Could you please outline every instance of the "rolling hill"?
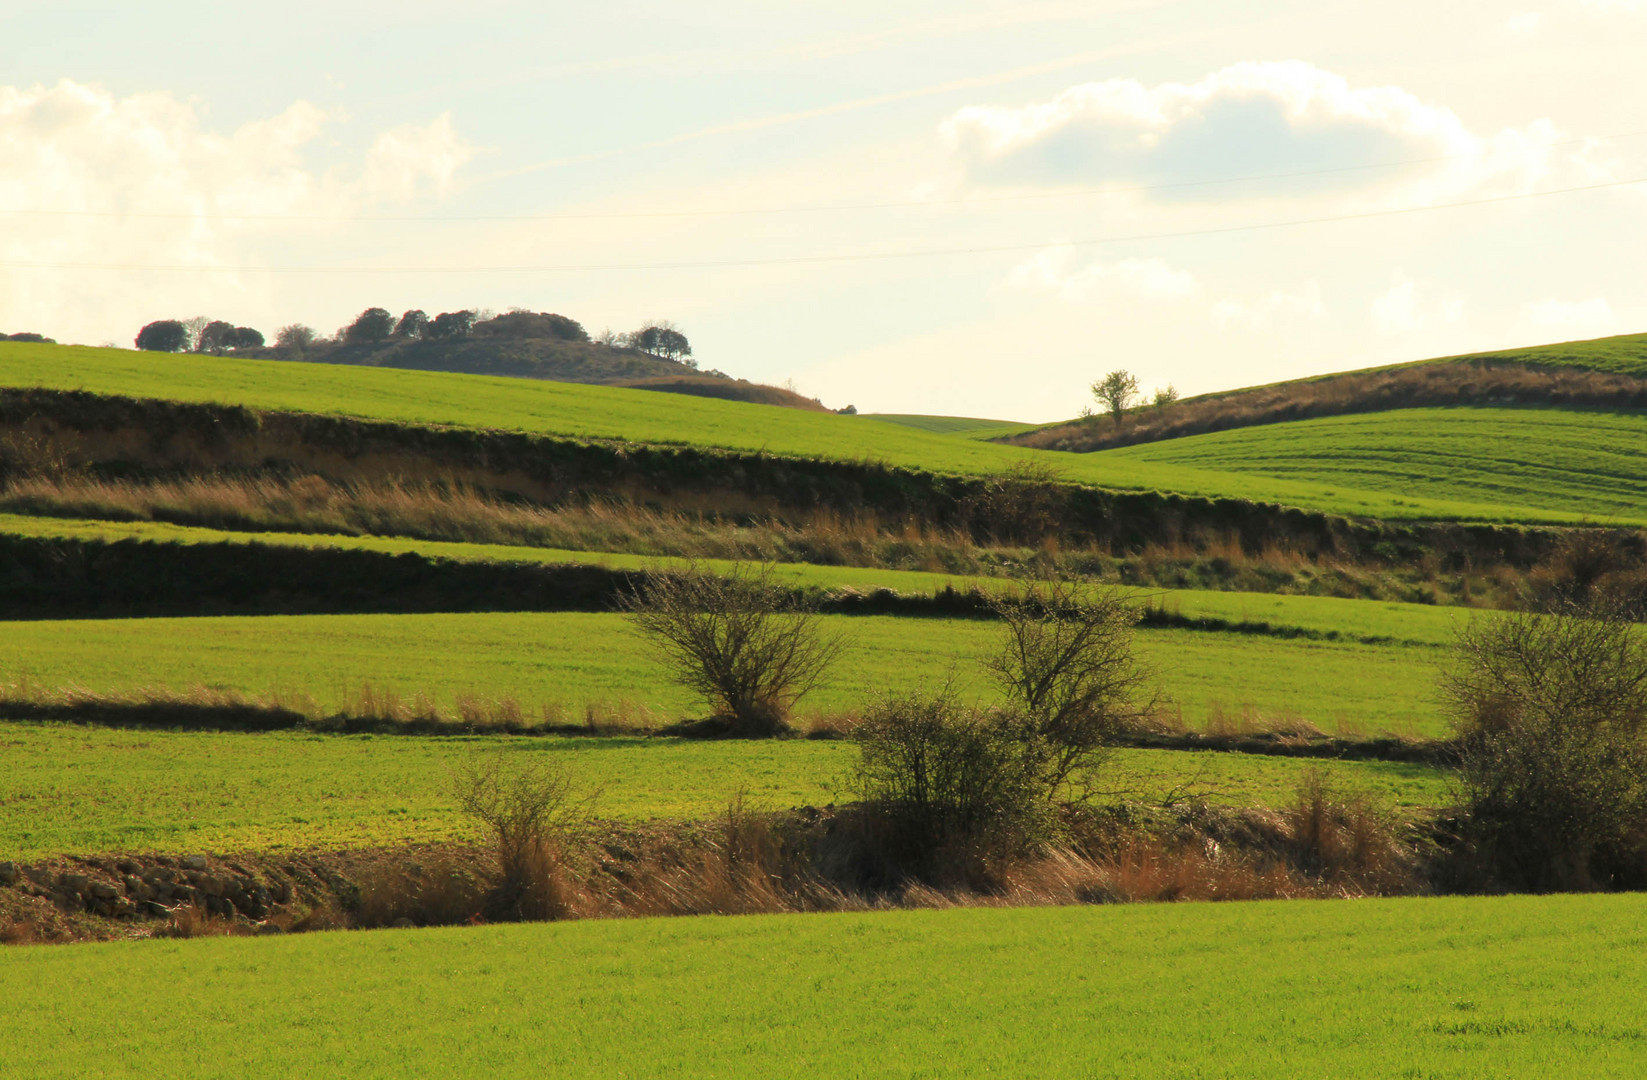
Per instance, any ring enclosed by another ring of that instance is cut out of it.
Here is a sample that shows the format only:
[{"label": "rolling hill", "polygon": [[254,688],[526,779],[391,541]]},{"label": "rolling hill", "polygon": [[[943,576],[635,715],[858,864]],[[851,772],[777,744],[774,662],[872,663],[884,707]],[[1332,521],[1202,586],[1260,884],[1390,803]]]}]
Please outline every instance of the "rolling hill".
[{"label": "rolling hill", "polygon": [[[0,387],[33,387],[369,418],[404,424],[497,429],[621,443],[717,448],[793,459],[874,464],[929,473],[988,478],[1027,468],[1068,483],[1125,491],[1157,491],[1285,505],[1330,513],[1384,519],[1568,524],[1604,520],[1631,525],[1647,523],[1647,511],[1630,506],[1631,493],[1647,480],[1647,461],[1629,451],[1628,441],[1645,428],[1638,416],[1586,410],[1419,410],[1409,431],[1401,420],[1371,425],[1358,445],[1340,452],[1333,440],[1305,435],[1308,458],[1265,453],[1253,443],[1226,458],[1221,451],[1057,453],[946,434],[895,422],[606,387],[457,374],[0,342]],[[1414,481],[1438,465],[1432,456],[1441,445],[1469,474],[1435,482]],[[1608,448],[1588,466],[1574,468],[1564,459],[1576,442]],[[1528,471],[1545,478],[1536,492],[1523,491]],[[1368,455],[1384,457],[1389,467],[1367,468]],[[1280,438],[1281,425],[1261,429]]]}]

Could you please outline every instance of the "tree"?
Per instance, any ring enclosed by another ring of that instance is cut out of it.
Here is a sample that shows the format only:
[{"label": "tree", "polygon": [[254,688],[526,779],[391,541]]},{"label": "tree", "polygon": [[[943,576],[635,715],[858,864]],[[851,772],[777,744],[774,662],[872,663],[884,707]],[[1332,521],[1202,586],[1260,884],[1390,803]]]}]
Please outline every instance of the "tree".
[{"label": "tree", "polygon": [[655,320],[625,336],[625,343],[655,356],[680,362],[691,356],[692,349],[686,336],[672,323],[667,320]]},{"label": "tree", "polygon": [[701,695],[714,711],[712,719],[737,736],[773,736],[786,729],[790,708],[813,687],[840,652],[840,641],[824,635],[815,608],[765,566],[740,565],[728,574],[716,574],[693,565],[680,572],[651,574],[623,603],[631,625],[667,659],[678,682]]},{"label": "tree", "polygon": [[1100,405],[1108,411],[1119,428],[1123,422],[1125,413],[1131,406],[1139,393],[1137,378],[1122,368],[1108,373],[1103,379],[1091,385],[1091,392]]},{"label": "tree", "polygon": [[387,340],[395,330],[396,320],[387,310],[380,307],[374,307],[364,310],[341,334],[344,344],[369,344]]},{"label": "tree", "polygon": [[500,337],[515,339],[556,340],[587,342],[590,338],[584,327],[571,318],[553,313],[537,313],[520,309],[513,310],[476,324],[473,331],[476,336]]},{"label": "tree", "polygon": [[440,313],[425,327],[423,335],[425,339],[440,340],[460,339],[468,337],[476,319],[476,313],[470,310]]},{"label": "tree", "polygon": [[237,327],[233,331],[227,342],[229,348],[236,350],[250,348],[261,348],[265,343],[264,335],[259,331],[249,327]]},{"label": "tree", "polygon": [[135,346],[140,350],[173,353],[183,351],[188,344],[188,331],[180,320],[170,319],[152,322],[144,326],[136,337]]},{"label": "tree", "polygon": [[422,338],[430,321],[426,313],[420,309],[412,309],[403,313],[394,328],[393,336],[402,339],[414,340]]},{"label": "tree", "polygon": [[1169,383],[1166,387],[1155,389],[1153,396],[1152,403],[1156,409],[1163,409],[1179,401],[1180,395],[1175,386]]},{"label": "tree", "polygon": [[300,355],[316,342],[316,332],[309,326],[299,323],[293,323],[280,328],[276,333],[276,346],[287,352]]},{"label": "tree", "polygon": [[984,664],[1024,725],[1023,737],[1041,746],[1043,778],[1051,790],[1058,790],[1077,773],[1098,764],[1115,738],[1143,718],[1154,704],[1144,697],[1149,675],[1132,654],[1132,635],[1140,612],[1120,589],[1087,586],[1056,579],[1023,586],[1017,592],[992,596],[991,605],[1006,629],[1000,648]]},{"label": "tree", "polygon": [[230,340],[235,333],[235,327],[226,321],[214,320],[203,327],[197,339],[195,351],[203,353],[220,353],[231,347]]},{"label": "tree", "polygon": [[1647,883],[1647,646],[1637,626],[1613,609],[1566,607],[1551,613],[1519,612],[1475,619],[1459,630],[1453,666],[1440,685],[1450,709],[1459,753],[1459,787],[1467,814],[1465,828],[1492,869],[1511,886],[1530,889],[1640,888]]},{"label": "tree", "polygon": [[185,351],[199,351],[199,341],[202,333],[211,320],[204,316],[197,316],[190,319],[181,321],[186,333]]}]

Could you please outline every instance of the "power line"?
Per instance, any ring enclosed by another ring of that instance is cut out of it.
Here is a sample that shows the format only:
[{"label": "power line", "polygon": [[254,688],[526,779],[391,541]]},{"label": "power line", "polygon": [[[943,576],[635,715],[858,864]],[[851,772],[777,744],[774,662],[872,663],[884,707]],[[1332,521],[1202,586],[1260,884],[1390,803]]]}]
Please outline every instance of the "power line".
[{"label": "power line", "polygon": [[[527,222],[656,219],[820,213],[892,209],[912,209],[1041,201],[1111,194],[1136,194],[1375,171],[1462,160],[1478,155],[1463,153],[1310,170],[1264,173],[1146,185],[1122,185],[1006,195],[933,200],[916,200],[764,207],[518,215],[284,215],[178,213],[0,208],[0,215],[145,220],[400,223]],[[1647,136],[1647,130],[1600,136],[1578,137],[1546,144],[1553,147],[1618,140]]]},{"label": "power line", "polygon": [[1618,188],[1647,182],[1647,176],[1580,186],[1422,206],[1172,232],[1119,235],[1073,240],[879,252],[861,252],[765,258],[623,263],[472,266],[196,266],[172,264],[0,263],[2,269],[255,273],[391,274],[402,273],[533,273],[700,269],[833,263],[1017,252],[1199,237],[1382,218],[1460,208],[1522,201],[1551,196]]}]

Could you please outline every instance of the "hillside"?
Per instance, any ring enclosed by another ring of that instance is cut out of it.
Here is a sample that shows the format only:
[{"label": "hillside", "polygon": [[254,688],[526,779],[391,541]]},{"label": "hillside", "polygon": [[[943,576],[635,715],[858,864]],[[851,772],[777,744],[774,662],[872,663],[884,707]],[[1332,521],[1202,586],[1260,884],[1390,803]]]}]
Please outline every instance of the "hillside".
[{"label": "hillside", "polygon": [[[696,370],[635,348],[574,340],[477,335],[465,338],[442,340],[391,340],[362,344],[323,344],[310,347],[301,358],[310,363],[510,377],[576,383],[635,386],[661,391],[822,411],[821,403],[788,390]],[[288,361],[294,358],[277,347],[241,351],[240,355],[266,360]]]},{"label": "hillside", "polygon": [[[1111,455],[1061,454],[941,434],[872,419],[609,387],[459,374],[0,342],[0,387],[35,387],[202,403],[226,403],[257,410],[350,416],[407,425],[494,429],[575,439],[723,450],[805,462],[814,470],[843,465],[995,480],[1005,476],[1033,477],[1120,491],[1164,492],[1292,506],[1334,514],[1397,520],[1573,523],[1592,520],[1611,504],[1581,489],[1546,506],[1520,496],[1518,475],[1528,464],[1557,469],[1560,447],[1546,443],[1504,445],[1489,431],[1477,433],[1492,441],[1469,450],[1484,479],[1469,490],[1414,491],[1403,477],[1346,473],[1326,482],[1307,469],[1280,475],[1180,461]],[[1617,460],[1627,485],[1647,470],[1647,460],[1624,456]],[[1619,523],[1647,523],[1647,512],[1616,513]],[[1402,435],[1384,452],[1401,458]],[[1606,439],[1628,438],[1628,426]]]},{"label": "hillside", "polygon": [[1096,416],[1006,435],[1001,441],[1044,449],[1083,452],[1307,418],[1423,407],[1525,405],[1637,410],[1647,408],[1647,336],[1643,334],[1451,357],[1314,377],[1186,398],[1167,407],[1135,407],[1119,426],[1106,417]]}]

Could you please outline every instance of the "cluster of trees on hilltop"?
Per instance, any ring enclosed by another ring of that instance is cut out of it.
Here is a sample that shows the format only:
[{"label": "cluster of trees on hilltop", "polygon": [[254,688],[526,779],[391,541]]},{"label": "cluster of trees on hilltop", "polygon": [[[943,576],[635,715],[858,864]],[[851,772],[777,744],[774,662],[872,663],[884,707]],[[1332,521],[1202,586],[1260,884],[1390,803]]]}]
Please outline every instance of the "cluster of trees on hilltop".
[{"label": "cluster of trees on hilltop", "polygon": [[[633,332],[618,334],[608,330],[594,340],[578,321],[555,313],[512,309],[500,315],[467,309],[430,315],[422,309],[407,310],[397,317],[385,308],[371,306],[329,338],[298,322],[281,327],[276,333],[275,346],[285,352],[299,355],[319,347],[366,345],[416,341],[452,341],[470,338],[588,342],[619,348],[631,348],[696,369],[690,342],[676,325],[666,320],[652,320]],[[145,325],[136,338],[136,348],[150,351],[220,353],[264,346],[266,340],[257,330],[199,317],[188,320],[159,320]]]},{"label": "cluster of trees on hilltop", "polygon": [[11,334],[0,333],[0,341],[56,344],[55,340],[37,333],[29,332],[20,332]]},{"label": "cluster of trees on hilltop", "polygon": [[220,354],[236,350],[262,347],[265,343],[264,334],[250,327],[238,327],[228,322],[199,316],[188,320],[167,319],[150,322],[140,330],[134,343],[139,350],[166,352],[190,352]]}]

